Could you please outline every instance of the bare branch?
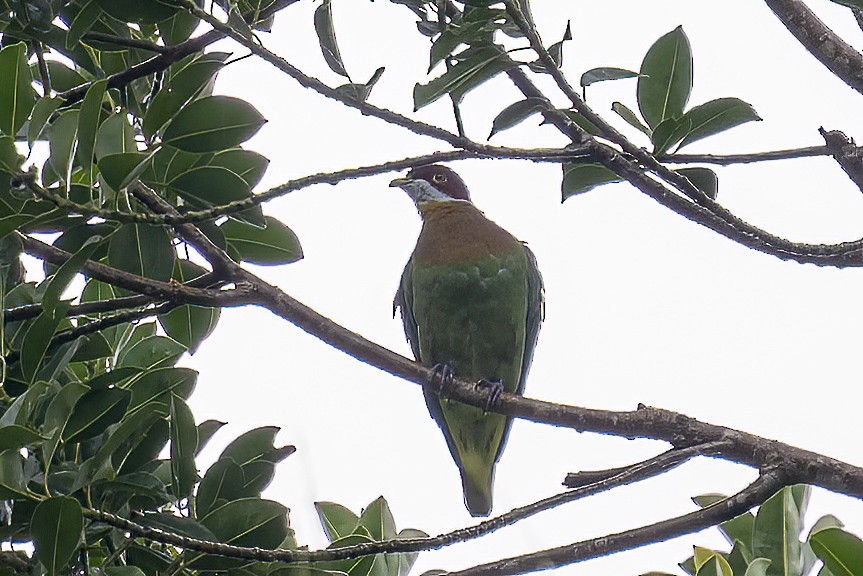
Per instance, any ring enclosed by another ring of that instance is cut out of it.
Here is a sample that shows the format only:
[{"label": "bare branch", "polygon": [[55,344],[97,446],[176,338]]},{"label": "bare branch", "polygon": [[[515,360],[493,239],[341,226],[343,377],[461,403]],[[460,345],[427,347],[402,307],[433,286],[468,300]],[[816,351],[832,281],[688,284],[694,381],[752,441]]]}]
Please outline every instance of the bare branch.
[{"label": "bare branch", "polygon": [[846,42],[828,27],[800,0],[764,0],[767,5],[785,26],[809,52],[835,75],[853,89],[863,94],[863,55]]},{"label": "bare branch", "polygon": [[819,130],[827,145],[829,152],[854,184],[863,192],[863,150],[855,144],[854,140],[849,138],[843,133],[839,131],[827,131],[821,128]]},{"label": "bare branch", "polygon": [[680,164],[701,163],[722,165],[745,164],[766,161],[781,160],[831,155],[827,146],[813,146],[793,149],[743,154],[717,155],[709,154],[673,154],[657,156],[657,161],[665,163]]}]

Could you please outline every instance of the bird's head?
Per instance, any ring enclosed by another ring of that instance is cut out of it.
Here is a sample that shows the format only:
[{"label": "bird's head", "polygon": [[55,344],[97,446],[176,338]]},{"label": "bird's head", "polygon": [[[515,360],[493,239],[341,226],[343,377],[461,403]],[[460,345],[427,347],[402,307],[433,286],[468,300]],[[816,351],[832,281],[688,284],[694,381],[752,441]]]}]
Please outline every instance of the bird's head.
[{"label": "bird's head", "polygon": [[451,169],[443,165],[434,164],[421,166],[411,169],[404,178],[398,178],[389,183],[391,187],[400,187],[413,199],[417,207],[428,202],[465,201],[470,202],[469,192],[463,180]]}]

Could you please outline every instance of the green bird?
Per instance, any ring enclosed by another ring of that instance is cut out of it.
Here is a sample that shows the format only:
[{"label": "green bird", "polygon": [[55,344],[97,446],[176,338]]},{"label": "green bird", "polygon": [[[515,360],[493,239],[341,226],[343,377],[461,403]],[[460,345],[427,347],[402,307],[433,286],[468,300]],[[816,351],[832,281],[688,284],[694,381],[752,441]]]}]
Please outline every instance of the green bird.
[{"label": "green bird", "polygon": [[[424,223],[414,251],[404,270],[394,304],[400,311],[407,338],[418,361],[442,374],[475,380],[489,386],[490,402],[501,390],[522,394],[530,366],[543,313],[543,283],[533,254],[526,245],[489,219],[472,204],[466,185],[454,171],[442,165],[426,165],[412,169],[405,178],[394,179],[389,185],[402,188],[415,202]],[[429,411],[441,429],[461,475],[466,507],[473,516],[488,516],[492,509],[492,489],[495,465],[500,458],[511,427],[511,418],[441,397],[426,385],[424,392]]]}]

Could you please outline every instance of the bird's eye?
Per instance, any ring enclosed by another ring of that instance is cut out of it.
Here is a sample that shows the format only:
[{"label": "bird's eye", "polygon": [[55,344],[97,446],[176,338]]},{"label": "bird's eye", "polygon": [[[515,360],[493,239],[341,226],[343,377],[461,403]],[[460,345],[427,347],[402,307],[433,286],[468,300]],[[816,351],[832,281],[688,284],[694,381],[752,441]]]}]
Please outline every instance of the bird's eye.
[{"label": "bird's eye", "polygon": [[445,183],[447,179],[445,175],[443,174],[437,173],[439,174],[434,174],[432,177],[432,182],[440,184]]}]

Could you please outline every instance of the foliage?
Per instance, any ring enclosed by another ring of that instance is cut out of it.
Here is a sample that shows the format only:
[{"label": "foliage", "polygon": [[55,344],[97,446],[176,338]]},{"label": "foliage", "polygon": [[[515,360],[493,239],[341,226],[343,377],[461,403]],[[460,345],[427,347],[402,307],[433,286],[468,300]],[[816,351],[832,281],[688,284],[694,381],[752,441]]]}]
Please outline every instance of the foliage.
[{"label": "foliage", "polygon": [[[722,523],[717,527],[732,547],[730,551],[719,551],[695,546],[693,555],[679,565],[689,576],[829,576],[863,574],[863,541],[843,530],[841,521],[832,515],[826,515],[816,520],[805,539],[801,541],[810,491],[810,486],[796,485],[781,490],[761,505],[756,514],[747,513]],[[723,499],[724,495],[708,494],[693,499],[700,507],[707,507]],[[662,573],[651,572],[657,576]]]}]

